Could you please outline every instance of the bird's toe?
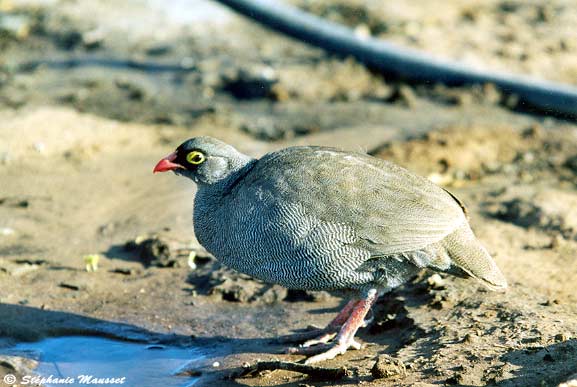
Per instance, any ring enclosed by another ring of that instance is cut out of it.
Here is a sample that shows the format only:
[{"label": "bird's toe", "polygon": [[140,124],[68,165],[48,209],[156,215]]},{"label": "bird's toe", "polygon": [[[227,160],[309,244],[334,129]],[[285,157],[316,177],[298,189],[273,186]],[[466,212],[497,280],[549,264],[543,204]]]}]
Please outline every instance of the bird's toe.
[{"label": "bird's toe", "polygon": [[305,341],[302,345],[302,347],[309,347],[321,344],[326,344],[336,336],[336,332],[328,332],[316,338]]},{"label": "bird's toe", "polygon": [[309,358],[304,363],[308,365],[315,363],[332,359],[339,355],[341,355],[345,353],[350,346],[346,343],[335,343],[331,345],[327,345],[328,349]]},{"label": "bird's toe", "polygon": [[296,347],[292,347],[287,349],[287,353],[291,354],[308,355],[313,355],[321,353],[331,348],[333,346],[330,344],[321,344],[323,343],[315,345],[306,347],[302,346]]},{"label": "bird's toe", "polygon": [[347,341],[335,341],[331,343],[325,343],[321,342],[307,346],[303,345],[298,347],[289,348],[287,352],[290,354],[297,354],[311,356],[310,358],[306,360],[305,364],[311,364],[322,361],[332,359],[337,356],[345,353],[350,348],[357,350],[361,349],[361,344],[352,338]]}]

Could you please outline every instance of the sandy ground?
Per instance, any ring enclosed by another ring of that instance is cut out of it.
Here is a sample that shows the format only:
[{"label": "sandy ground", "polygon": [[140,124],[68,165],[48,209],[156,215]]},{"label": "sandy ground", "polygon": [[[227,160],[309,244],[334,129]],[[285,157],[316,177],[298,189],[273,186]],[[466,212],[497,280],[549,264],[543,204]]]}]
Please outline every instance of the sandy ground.
[{"label": "sandy ground", "polygon": [[[191,365],[191,375],[201,375],[199,385],[375,385],[555,386],[577,372],[577,262],[577,126],[571,122],[520,113],[490,85],[460,89],[412,85],[384,79],[349,60],[337,58],[266,31],[222,9],[178,15],[133,1],[125,3],[119,13],[116,1],[61,1],[57,7],[42,3],[1,1],[0,121],[0,346],[51,335],[94,334],[133,340],[160,340],[182,345],[200,345],[207,349],[208,357]],[[313,380],[299,373],[278,370],[247,374],[242,364],[274,359],[298,361],[301,357],[280,354],[285,346],[274,338],[312,324],[324,326],[344,301],[330,295],[296,292],[260,283],[222,267],[205,255],[193,238],[191,216],[194,185],[175,176],[150,174],[155,162],[186,138],[204,134],[216,136],[253,155],[296,144],[322,144],[363,151],[397,162],[454,192],[468,207],[473,227],[509,280],[510,288],[506,293],[491,293],[472,280],[430,277],[428,272],[380,299],[375,309],[373,323],[358,334],[364,347],[321,365],[330,368],[347,368],[339,380]],[[530,73],[546,78],[574,83],[577,72],[574,21],[577,7],[571,1],[469,2],[454,0],[442,4],[402,1],[379,8],[380,2],[299,2],[304,8],[388,39],[481,66]],[[145,247],[126,248],[126,242],[141,241],[154,234],[171,250],[169,258],[158,256],[147,266]],[[1,358],[0,372],[26,371],[30,364]],[[97,272],[86,272],[84,255],[102,254]],[[192,270],[178,248],[197,251],[197,268]]]}]

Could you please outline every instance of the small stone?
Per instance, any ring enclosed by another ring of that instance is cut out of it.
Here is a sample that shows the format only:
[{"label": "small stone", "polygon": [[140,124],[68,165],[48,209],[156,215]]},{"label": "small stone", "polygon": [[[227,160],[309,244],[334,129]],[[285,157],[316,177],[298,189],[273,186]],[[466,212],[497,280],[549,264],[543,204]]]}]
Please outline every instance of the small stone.
[{"label": "small stone", "polygon": [[217,361],[216,361],[212,363],[212,367],[215,368],[216,368],[220,367],[220,363]]},{"label": "small stone", "polygon": [[439,290],[445,288],[445,285],[444,280],[439,274],[435,273],[428,278],[427,282],[429,286],[433,289]]},{"label": "small stone", "polygon": [[34,149],[39,153],[44,154],[46,150],[46,145],[42,142],[37,142],[33,144]]},{"label": "small stone", "polygon": [[365,24],[360,24],[355,27],[354,32],[357,37],[361,39],[366,39],[370,37],[371,36],[371,32],[369,27]]},{"label": "small stone", "polygon": [[406,367],[402,361],[398,359],[394,358],[389,355],[381,355],[376,362],[372,368],[371,371],[372,376],[376,379],[391,378],[406,377]]},{"label": "small stone", "polygon": [[103,29],[98,28],[93,30],[85,32],[82,36],[82,42],[85,48],[90,49],[94,49],[98,48],[102,46],[104,40],[105,34]]},{"label": "small stone", "polygon": [[451,184],[454,180],[452,176],[448,174],[433,173],[427,176],[429,180],[437,185],[446,186]]},{"label": "small stone", "polygon": [[191,57],[184,57],[180,62],[180,67],[184,69],[193,69],[195,66],[195,60]]},{"label": "small stone", "polygon": [[7,227],[2,227],[4,228],[0,228],[0,235],[5,236],[9,236],[15,234],[15,230],[11,228]]},{"label": "small stone", "polygon": [[187,263],[189,267],[191,270],[195,270],[197,267],[197,266],[195,262],[196,252],[192,251],[189,254],[187,261]]}]

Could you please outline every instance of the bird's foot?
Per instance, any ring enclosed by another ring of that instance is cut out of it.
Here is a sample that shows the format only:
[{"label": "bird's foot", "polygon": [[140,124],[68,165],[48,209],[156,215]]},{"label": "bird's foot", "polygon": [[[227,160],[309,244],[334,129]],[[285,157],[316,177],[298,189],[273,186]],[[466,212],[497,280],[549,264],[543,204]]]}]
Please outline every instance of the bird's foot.
[{"label": "bird's foot", "polygon": [[347,340],[340,340],[330,343],[324,342],[320,342],[315,345],[304,346],[308,343],[306,343],[299,347],[289,349],[289,353],[295,354],[308,355],[306,356],[314,355],[306,360],[304,364],[312,364],[318,362],[332,359],[339,355],[343,354],[350,348],[357,350],[361,348],[361,344],[357,342],[353,337]]},{"label": "bird's foot", "polygon": [[314,326],[309,326],[306,331],[278,338],[277,340],[282,343],[298,343],[305,342],[304,346],[309,346],[320,343],[326,343],[332,339],[344,324],[347,320],[351,312],[359,302],[359,300],[350,300],[341,311],[325,328],[321,328]]},{"label": "bird's foot", "polygon": [[[364,319],[372,306],[376,299],[376,290],[371,288],[363,299],[350,301],[328,327],[324,329],[318,337],[309,340],[299,347],[287,349],[289,354],[315,355],[306,360],[305,364],[310,364],[331,359],[346,352],[349,348],[360,349],[361,345],[354,338],[355,334],[365,321]],[[334,338],[332,342],[330,342]]]}]

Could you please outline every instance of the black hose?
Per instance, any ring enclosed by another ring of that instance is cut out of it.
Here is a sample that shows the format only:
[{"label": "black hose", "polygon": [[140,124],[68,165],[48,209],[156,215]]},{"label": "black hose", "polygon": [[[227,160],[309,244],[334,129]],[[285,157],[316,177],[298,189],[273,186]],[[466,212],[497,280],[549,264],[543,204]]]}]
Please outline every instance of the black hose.
[{"label": "black hose", "polygon": [[560,116],[577,117],[577,87],[528,77],[504,73],[477,70],[458,63],[440,59],[413,49],[401,47],[391,43],[373,38],[359,37],[349,28],[313,15],[278,1],[270,0],[216,0],[219,2],[273,29],[315,46],[340,55],[351,56],[373,69],[411,82],[428,83],[441,83],[451,86],[492,83],[508,94],[515,94],[519,99],[519,103],[546,113]]}]

